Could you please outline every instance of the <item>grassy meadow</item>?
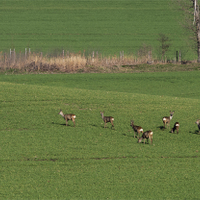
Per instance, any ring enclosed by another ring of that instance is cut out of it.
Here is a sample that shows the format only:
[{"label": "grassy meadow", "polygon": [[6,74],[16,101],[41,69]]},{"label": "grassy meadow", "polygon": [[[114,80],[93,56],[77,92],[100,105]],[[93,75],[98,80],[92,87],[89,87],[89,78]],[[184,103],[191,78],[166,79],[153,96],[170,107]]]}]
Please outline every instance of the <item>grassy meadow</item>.
[{"label": "grassy meadow", "polygon": [[[0,139],[1,164],[0,199],[6,199],[198,199],[200,195],[199,186],[199,174],[200,156],[198,128],[194,122],[200,117],[199,71],[179,72],[124,74],[50,74],[0,75],[0,92],[1,108]],[[154,133],[153,145],[140,143],[133,136],[133,131],[129,124],[132,119],[146,131],[151,129]],[[168,116],[171,109],[175,111],[171,126],[177,121],[181,124],[179,134],[171,134],[168,129],[162,130],[162,116]],[[69,126],[65,127],[65,120],[58,113],[62,109],[64,113],[76,113],[76,128],[70,120]],[[104,111],[106,115],[114,116],[115,131],[111,129],[111,124],[107,123],[107,128],[103,128],[104,124],[99,111]]]},{"label": "grassy meadow", "polygon": [[62,49],[72,52],[84,52],[89,55],[92,51],[97,51],[104,55],[119,55],[119,51],[123,51],[127,54],[137,54],[138,50],[144,45],[150,45],[153,49],[154,57],[159,56],[158,51],[159,42],[157,41],[159,33],[163,33],[171,40],[169,50],[167,54],[168,59],[174,59],[176,51],[182,51],[182,59],[187,60],[192,60],[196,58],[196,52],[189,47],[188,34],[180,25],[182,15],[175,6],[171,6],[171,0],[156,0],[152,1],[146,0],[142,1],[138,0],[125,0],[121,1],[107,0],[90,1],[82,0],[57,1],[55,0],[36,0],[32,1],[22,0],[0,0],[1,5],[0,10],[1,21],[0,22],[0,51],[8,51],[15,48],[16,52],[24,52],[24,48],[31,48],[31,52],[38,52],[49,53],[54,55],[58,54],[62,54]]}]

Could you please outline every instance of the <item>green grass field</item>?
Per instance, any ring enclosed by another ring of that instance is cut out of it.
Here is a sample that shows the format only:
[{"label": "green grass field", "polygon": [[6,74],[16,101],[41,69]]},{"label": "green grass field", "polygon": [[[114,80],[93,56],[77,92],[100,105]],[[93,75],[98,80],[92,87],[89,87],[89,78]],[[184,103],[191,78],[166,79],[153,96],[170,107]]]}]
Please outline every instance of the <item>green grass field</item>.
[{"label": "green grass field", "polygon": [[[1,165],[0,198],[5,199],[199,199],[200,194],[199,187],[199,172],[200,156],[198,128],[194,122],[200,117],[199,71],[194,72],[180,72],[125,74],[57,74],[13,75],[0,75],[0,105],[1,109],[0,138]],[[146,131],[152,129],[154,133],[153,145],[140,143],[133,137],[133,131],[130,126],[131,118]],[[175,111],[171,126],[177,121],[180,123],[180,134],[170,134],[168,130],[161,130],[162,125],[162,116],[169,116],[169,110]],[[76,128],[70,120],[69,126],[65,127],[65,121],[58,113],[61,108],[66,113],[76,113]],[[115,130],[112,130],[109,123],[105,129],[99,111],[105,111],[105,115],[110,115],[114,117]]]},{"label": "green grass field", "polygon": [[176,50],[182,52],[182,59],[192,59],[196,58],[196,52],[192,50],[188,47],[188,35],[182,27],[180,27],[181,13],[177,12],[177,8],[170,6],[171,0],[156,0],[152,1],[146,0],[142,1],[138,0],[125,0],[121,1],[109,0],[88,1],[84,0],[71,1],[41,0],[28,1],[26,0],[0,0],[1,5],[0,10],[1,21],[0,22],[0,51],[9,51],[10,47],[18,52],[24,52],[25,47],[31,48],[31,52],[48,52],[61,54],[63,49],[73,52],[82,52],[86,51],[86,55],[94,50],[104,55],[113,54],[119,55],[119,51],[123,51],[127,54],[132,53],[136,54],[143,44],[150,45],[153,47],[153,54],[158,55],[157,49],[159,45],[158,38],[159,33],[163,33],[171,39],[171,45],[167,57],[174,60]]}]

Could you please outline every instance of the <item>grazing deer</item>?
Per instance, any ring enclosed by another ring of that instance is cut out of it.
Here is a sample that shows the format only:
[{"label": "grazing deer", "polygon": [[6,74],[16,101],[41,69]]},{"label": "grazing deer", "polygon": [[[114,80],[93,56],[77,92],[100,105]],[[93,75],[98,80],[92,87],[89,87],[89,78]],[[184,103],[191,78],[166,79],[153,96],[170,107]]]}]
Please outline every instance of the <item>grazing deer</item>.
[{"label": "grazing deer", "polygon": [[153,141],[153,133],[150,129],[149,131],[144,132],[141,138],[139,138],[138,143],[141,143],[144,138],[144,145],[145,143],[145,139],[147,139],[147,142],[149,138],[151,142],[152,145]]},{"label": "grazing deer", "polygon": [[179,130],[179,126],[180,126],[179,122],[175,122],[174,126],[171,130],[171,133],[175,133],[176,130],[178,135]]},{"label": "grazing deer", "polygon": [[164,124],[164,129],[165,127],[166,123],[168,127],[170,126],[170,122],[172,118],[175,111],[173,111],[171,112],[170,110],[170,116],[166,117],[163,117],[162,120]]},{"label": "grazing deer", "polygon": [[131,121],[131,125],[129,125],[133,128],[134,132],[134,137],[135,139],[135,134],[136,132],[139,136],[140,138],[140,133],[144,134],[143,133],[143,128],[140,126],[138,126],[134,125],[134,121],[132,119]]},{"label": "grazing deer", "polygon": [[199,135],[200,133],[200,119],[198,119],[195,123],[197,124],[199,131]]},{"label": "grazing deer", "polygon": [[64,115],[61,109],[60,112],[57,114],[60,114],[66,121],[66,127],[68,124],[68,120],[72,120],[74,124],[74,128],[75,126],[75,121],[76,115],[74,114],[66,114]]},{"label": "grazing deer", "polygon": [[112,128],[114,128],[114,123],[113,125],[114,117],[110,116],[104,116],[104,112],[100,112],[102,118],[104,122],[104,129],[106,126],[107,122],[110,122],[112,125],[111,129]]}]

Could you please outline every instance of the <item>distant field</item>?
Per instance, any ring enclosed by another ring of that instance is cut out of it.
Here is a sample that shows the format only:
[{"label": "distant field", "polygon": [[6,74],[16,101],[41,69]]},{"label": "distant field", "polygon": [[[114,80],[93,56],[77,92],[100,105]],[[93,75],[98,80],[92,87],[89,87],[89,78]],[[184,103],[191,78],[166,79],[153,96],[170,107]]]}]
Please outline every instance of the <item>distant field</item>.
[{"label": "distant field", "polygon": [[[199,71],[194,72],[153,73],[129,74],[62,74],[12,75],[0,75],[0,106],[1,110],[0,137],[1,166],[0,171],[1,180],[0,195],[1,199],[198,199],[200,195],[199,186],[199,176],[200,154],[199,141],[200,137],[197,133],[196,119],[200,117]],[[153,145],[139,143],[133,137],[133,131],[130,126],[131,118],[146,131],[152,129],[154,133]],[[171,127],[177,120],[180,124],[180,134],[170,134],[168,130],[161,130],[163,124],[161,118],[169,114],[169,110],[176,110],[171,123]],[[61,107],[65,113],[73,113],[77,115],[75,129],[72,122],[66,128],[64,119],[58,113]],[[108,124],[105,130],[99,112],[104,110],[106,115],[110,115],[114,117],[115,130],[110,130],[112,125]]]},{"label": "distant field", "polygon": [[171,45],[167,57],[173,60],[176,50],[182,50],[182,59],[195,59],[196,53],[187,48],[187,33],[179,26],[180,14],[176,9],[172,9],[169,5],[172,0],[155,0],[151,1],[147,0],[142,1],[138,0],[125,0],[121,1],[109,0],[88,1],[84,0],[70,1],[42,0],[36,0],[32,1],[22,0],[17,1],[13,0],[0,0],[0,13],[1,19],[0,24],[1,28],[0,33],[0,51],[7,51],[11,48],[15,48],[16,52],[24,52],[24,48],[31,48],[31,51],[39,51],[55,53],[61,53],[63,49],[73,52],[85,51],[89,53],[94,50],[105,55],[110,54],[119,54],[119,51],[124,51],[125,54],[132,53],[136,53],[143,44],[150,45],[153,47],[153,53],[157,55],[157,48],[159,44],[157,40],[159,33],[165,33],[171,40]]}]

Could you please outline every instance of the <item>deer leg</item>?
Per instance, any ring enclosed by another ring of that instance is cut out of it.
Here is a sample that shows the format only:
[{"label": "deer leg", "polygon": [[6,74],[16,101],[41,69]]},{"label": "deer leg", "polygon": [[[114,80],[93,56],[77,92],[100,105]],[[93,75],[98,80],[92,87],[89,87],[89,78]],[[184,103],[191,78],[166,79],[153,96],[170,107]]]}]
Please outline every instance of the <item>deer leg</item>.
[{"label": "deer leg", "polygon": [[[140,131],[137,131],[137,139],[141,138],[140,137]],[[138,136],[139,136],[139,137],[138,138]]]},{"label": "deer leg", "polygon": [[166,123],[167,122],[163,121],[164,127],[165,128]]},{"label": "deer leg", "polygon": [[146,137],[145,139],[144,137],[144,145],[145,143]]},{"label": "deer leg", "polygon": [[104,121],[105,122],[104,125],[104,129],[106,126],[106,121]]},{"label": "deer leg", "polygon": [[113,129],[114,127],[113,121],[112,120],[111,122]]},{"label": "deer leg", "polygon": [[68,126],[68,120],[66,120],[66,126]]},{"label": "deer leg", "polygon": [[75,126],[75,119],[72,118],[73,124],[74,122],[74,128]]}]

